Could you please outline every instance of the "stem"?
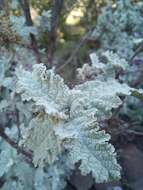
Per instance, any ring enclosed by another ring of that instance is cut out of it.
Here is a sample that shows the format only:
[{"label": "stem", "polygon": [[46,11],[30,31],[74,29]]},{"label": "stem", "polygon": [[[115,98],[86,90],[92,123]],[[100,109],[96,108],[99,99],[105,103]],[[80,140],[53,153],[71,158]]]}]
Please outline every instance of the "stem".
[{"label": "stem", "polygon": [[32,160],[32,158],[33,156],[31,151],[26,150],[22,147],[18,146],[18,144],[7,135],[4,131],[3,127],[1,125],[0,127],[0,135],[2,138],[3,139],[12,147],[16,149],[17,151],[17,152],[22,154],[31,160]]},{"label": "stem", "polygon": [[[20,5],[23,11],[26,21],[27,26],[33,26],[33,22],[31,16],[29,4],[28,0],[19,0]],[[34,34],[30,33],[31,45],[32,48],[36,58],[37,62],[38,63],[42,62],[41,61],[39,52],[36,39]]]},{"label": "stem", "polygon": [[3,10],[5,6],[5,4],[4,0],[0,0],[0,10]]},{"label": "stem", "polygon": [[71,55],[64,64],[63,64],[59,66],[55,69],[56,73],[58,73],[66,66],[71,63],[74,58],[78,52],[79,50],[84,44],[88,39],[92,33],[93,29],[89,30],[80,40],[78,44],[77,42],[77,46],[76,46],[71,54]]},{"label": "stem", "polygon": [[64,0],[54,0],[54,2],[52,12],[51,24],[51,28],[49,32],[48,30],[48,43],[46,51],[47,53],[47,63],[50,64],[51,67],[53,63],[53,55],[56,45],[57,33],[57,29],[59,22],[60,17],[64,2]]},{"label": "stem", "polygon": [[16,118],[16,122],[17,126],[16,124],[18,131],[18,135],[17,144],[18,144],[21,136],[20,123],[19,115],[19,111],[16,107],[15,105],[15,112]]}]

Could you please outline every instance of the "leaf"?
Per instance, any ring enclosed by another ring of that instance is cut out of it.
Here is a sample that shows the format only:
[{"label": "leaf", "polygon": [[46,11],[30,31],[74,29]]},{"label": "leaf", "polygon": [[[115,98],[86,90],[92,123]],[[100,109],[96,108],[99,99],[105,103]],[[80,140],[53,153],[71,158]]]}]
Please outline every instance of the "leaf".
[{"label": "leaf", "polygon": [[0,154],[0,169],[1,167],[0,173],[0,177],[1,177],[6,173],[8,172],[11,167],[14,163],[14,161],[11,157],[12,153],[11,155],[12,152],[10,148],[9,150],[8,147],[6,150],[2,150],[2,152]]},{"label": "leaf", "polygon": [[10,63],[9,65],[11,58],[11,56],[9,56],[9,57],[5,55],[6,56],[1,56],[0,59],[0,88],[2,86],[9,87],[9,84],[11,84],[12,78],[11,77],[7,77],[6,74],[8,71],[10,67]]},{"label": "leaf", "polygon": [[[79,99],[87,98],[86,99],[86,101],[84,101],[84,105],[86,108],[86,104],[90,104],[90,106],[94,107],[97,109],[99,109],[99,112],[103,112],[105,113],[113,108],[117,108],[122,102],[119,96],[131,95],[131,93],[134,89],[129,87],[127,84],[121,84],[117,81],[114,79],[107,79],[106,81],[102,81],[98,79],[94,81],[89,81],[83,84],[76,86],[75,89],[79,90]],[[84,94],[83,92],[84,90]],[[75,109],[76,111],[76,108]]]},{"label": "leaf", "polygon": [[34,152],[34,155],[33,162],[35,166],[39,166],[43,167],[45,164],[46,163],[50,165],[56,161],[57,159],[58,161],[58,157],[61,153],[61,146],[60,142],[56,136],[53,129],[53,121],[49,121],[51,120],[47,118],[43,119],[40,119],[36,118],[31,121],[30,124],[27,135],[27,137],[25,137],[25,141],[24,142],[26,146]]},{"label": "leaf", "polygon": [[86,175],[91,173],[93,177],[96,181],[97,183],[106,182],[115,179],[119,179],[120,177],[120,171],[121,169],[116,160],[116,155],[114,147],[108,142],[110,139],[110,135],[106,134],[104,131],[100,131],[97,123],[94,119],[90,118],[82,117],[80,117],[62,126],[58,126],[55,132],[59,137],[60,138],[64,140],[65,149],[67,149],[69,153],[68,154],[68,160],[72,166],[76,163],[80,163],[79,166],[79,170],[80,168],[82,175]]},{"label": "leaf", "polygon": [[[91,173],[97,182],[106,182],[111,180],[120,178],[120,171],[121,169],[117,162],[115,150],[113,146],[109,143],[110,135],[106,134],[104,130],[100,130],[98,122],[101,118],[110,117],[112,109],[118,107],[122,102],[119,96],[127,96],[131,94],[134,89],[129,87],[127,84],[122,84],[111,76],[109,78],[104,74],[106,73],[100,74],[92,80],[76,86],[72,89],[70,89],[65,85],[63,80],[60,76],[55,74],[52,70],[46,70],[46,67],[42,64],[34,66],[33,72],[25,71],[21,68],[16,71],[18,80],[17,85],[17,93],[21,93],[22,101],[33,101],[33,106],[37,107],[39,114],[31,120],[30,124],[26,130],[27,131],[22,143],[29,149],[33,151],[34,155],[33,162],[35,166],[43,167],[46,166],[51,167],[58,162],[61,162],[64,156],[66,157],[65,162],[70,171],[76,163],[80,163],[79,168],[84,175]],[[43,110],[39,109],[39,106],[44,109]]]},{"label": "leaf", "polygon": [[25,23],[25,18],[22,16],[15,16],[11,15],[10,18],[10,20],[12,24],[12,30],[17,33],[17,34],[23,38],[25,38],[29,37],[30,32],[31,33],[35,35],[37,35],[37,32],[35,27],[33,26],[26,26]]},{"label": "leaf", "polygon": [[69,90],[67,86],[64,83],[63,79],[57,75],[56,76],[52,70],[47,70],[46,72],[46,68],[45,66],[41,64],[40,66],[36,65],[34,66],[34,70],[32,74],[30,73],[32,72],[25,71],[21,69],[17,71],[18,82],[17,85],[17,91],[18,93],[22,93],[22,99],[25,100],[30,101],[28,100],[33,100],[37,106],[42,106],[44,109],[46,113],[52,116],[62,118],[60,119],[65,119],[67,116],[65,112],[66,106],[68,105],[69,97]]}]

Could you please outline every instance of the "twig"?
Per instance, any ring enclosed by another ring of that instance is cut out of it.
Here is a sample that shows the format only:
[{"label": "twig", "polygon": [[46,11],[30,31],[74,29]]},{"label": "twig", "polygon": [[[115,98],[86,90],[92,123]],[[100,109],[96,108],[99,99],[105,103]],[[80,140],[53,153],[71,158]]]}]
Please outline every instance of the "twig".
[{"label": "twig", "polygon": [[16,120],[16,124],[18,132],[17,144],[18,144],[21,136],[20,124],[19,117],[19,111],[15,106],[15,110]]},{"label": "twig", "polygon": [[85,36],[84,35],[78,44],[76,48],[75,46],[75,48],[71,55],[65,63],[55,69],[56,74],[57,73],[61,70],[67,65],[71,63],[71,62],[78,52],[81,47],[88,39],[92,33],[93,29],[92,29],[86,33]]},{"label": "twig", "polygon": [[1,125],[0,127],[0,138],[1,136],[3,140],[4,139],[9,145],[17,150],[17,152],[22,154],[32,161],[32,159],[33,155],[31,151],[27,150],[26,150],[22,147],[18,146],[18,144],[13,140],[4,132],[4,129]]},{"label": "twig", "polygon": [[[26,21],[27,26],[33,26],[33,22],[31,16],[29,4],[28,0],[19,0],[20,5],[23,11]],[[36,39],[34,34],[30,33],[31,45],[32,48],[36,58],[37,62],[38,63],[40,63],[41,62],[40,55],[38,48]]]},{"label": "twig", "polygon": [[132,57],[130,58],[129,63],[131,63],[135,57],[143,51],[143,41],[135,51]]},{"label": "twig", "polygon": [[4,0],[0,0],[0,10],[3,10],[5,6],[5,4]]},{"label": "twig", "polygon": [[75,186],[69,181],[71,180],[67,180],[67,184],[71,190],[77,190]]},{"label": "twig", "polygon": [[52,11],[51,23],[51,27],[49,31],[48,32],[48,41],[46,50],[47,56],[47,64],[49,64],[48,67],[49,65],[52,66],[53,60],[53,54],[55,49],[57,36],[57,29],[59,22],[60,17],[64,2],[64,0],[54,0]]},{"label": "twig", "polygon": [[143,136],[143,132],[140,132],[132,130],[127,130],[126,133],[131,134],[133,134],[139,136]]}]

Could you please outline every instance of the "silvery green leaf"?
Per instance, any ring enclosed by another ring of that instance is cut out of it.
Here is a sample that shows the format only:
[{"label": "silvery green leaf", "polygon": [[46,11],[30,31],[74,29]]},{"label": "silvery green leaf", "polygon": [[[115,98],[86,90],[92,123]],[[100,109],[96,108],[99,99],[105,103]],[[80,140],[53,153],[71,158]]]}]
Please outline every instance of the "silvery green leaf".
[{"label": "silvery green leaf", "polygon": [[101,10],[101,14],[99,14],[97,21],[96,26],[91,36],[94,40],[98,40],[100,47],[99,49],[96,49],[96,52],[101,53],[106,50],[110,50],[116,53],[121,57],[127,59],[125,60],[130,60],[134,53],[135,41],[137,41],[142,38],[143,30],[142,32],[143,19],[140,15],[142,14],[142,10],[143,4],[138,2],[139,3],[133,3],[129,0],[124,1],[120,0],[121,1],[117,1],[112,7],[112,3],[110,3],[106,6],[104,6]]},{"label": "silvery green leaf", "polygon": [[6,173],[8,172],[11,167],[14,163],[14,161],[11,157],[11,151],[13,150],[6,148],[8,149],[2,150],[2,152],[0,154],[0,169],[1,167],[0,172],[0,177],[1,177]]},{"label": "silvery green leaf", "polygon": [[53,129],[53,121],[49,121],[51,120],[47,118],[43,119],[42,118],[40,119],[36,118],[31,121],[30,124],[27,134],[27,137],[25,137],[24,143],[29,149],[33,151],[34,155],[33,162],[35,166],[39,166],[43,167],[47,162],[50,165],[56,161],[57,159],[58,161],[58,156],[60,155],[62,150],[61,147],[61,143],[56,136]]},{"label": "silvery green leaf", "polygon": [[18,83],[17,84],[17,92],[22,94],[22,99],[25,100],[30,101],[28,100],[33,100],[37,106],[42,106],[45,110],[46,113],[52,116],[62,118],[60,119],[65,119],[67,116],[65,112],[65,110],[68,104],[69,98],[69,90],[67,86],[64,83],[63,79],[59,76],[54,74],[55,73],[51,70],[46,71],[46,67],[45,66],[41,64],[42,65],[35,65],[34,68],[32,75],[30,71],[24,71],[23,69],[17,70]]},{"label": "silvery green leaf", "polygon": [[16,189],[21,190],[33,190],[34,180],[33,176],[34,174],[34,169],[30,167],[27,163],[23,162],[20,158],[16,157],[15,158],[15,163],[12,167],[7,176],[6,175],[7,179],[5,180],[8,180],[4,184],[1,189],[4,190],[12,190]]},{"label": "silvery green leaf", "polygon": [[108,142],[110,139],[110,135],[106,134],[104,131],[100,131],[97,122],[95,122],[91,117],[89,121],[88,121],[86,117],[80,117],[62,126],[58,126],[55,132],[58,136],[59,138],[64,140],[64,144],[65,148],[69,151],[68,156],[68,160],[71,164],[80,163],[79,166],[79,170],[80,168],[82,175],[86,175],[91,173],[93,177],[97,183],[106,182],[115,179],[119,179],[120,177],[120,171],[121,169],[116,160],[116,155],[114,147]]},{"label": "silvery green leaf", "polygon": [[11,58],[11,56],[1,55],[0,58],[0,86],[5,86],[3,85],[8,86],[6,85],[8,80],[10,81],[8,82],[11,82],[11,78],[7,78],[6,76],[6,72],[9,70],[10,66],[10,63],[9,65]]},{"label": "silvery green leaf", "polygon": [[11,0],[11,8],[13,9],[17,9],[17,8],[19,4],[18,0]]},{"label": "silvery green leaf", "polygon": [[[77,85],[72,89],[70,89],[65,85],[63,80],[60,76],[55,74],[53,70],[47,70],[43,64],[34,65],[32,72],[26,71],[19,67],[16,72],[17,78],[17,87],[16,89],[17,93],[21,94],[22,100],[32,102],[33,106],[36,106],[39,111],[37,116],[32,119],[26,130],[26,134],[22,142],[28,149],[32,150],[34,154],[33,161],[34,165],[38,167],[42,167],[46,166],[51,167],[57,162],[61,162],[66,152],[66,160],[69,170],[77,163],[81,163],[79,167],[83,176],[91,173],[96,182],[106,182],[111,180],[120,178],[120,169],[121,169],[116,160],[116,154],[113,146],[109,142],[111,136],[107,134],[99,128],[98,119],[99,121],[102,116],[110,118],[112,109],[118,107],[122,102],[119,96],[129,96],[134,89],[123,83],[121,83],[112,76],[105,75],[108,69],[104,69],[103,76],[99,73],[100,77],[96,77],[89,81],[84,82],[83,84]],[[118,60],[112,63],[110,57],[117,58],[112,53],[109,57],[107,53],[108,63],[105,66],[111,65],[124,67]],[[39,106],[44,109],[43,110],[39,109]]]},{"label": "silvery green leaf", "polygon": [[50,31],[51,27],[51,16],[52,18],[51,10],[46,11],[44,10],[39,18],[39,28],[45,31],[48,31],[46,30]]},{"label": "silvery green leaf", "polygon": [[59,162],[56,162],[56,163],[52,165],[47,168],[47,172],[44,172],[44,170],[38,168],[36,172],[35,173],[35,182],[34,186],[36,190],[63,190],[66,185],[65,176],[69,174],[64,172],[66,172],[66,171],[64,167],[63,167],[61,162],[57,161]]},{"label": "silvery green leaf", "polygon": [[26,26],[25,23],[25,18],[22,16],[10,16],[10,20],[12,24],[12,27],[13,31],[14,31],[19,35],[24,38],[28,37],[30,33],[37,35],[37,32],[35,27],[33,26]]},{"label": "silvery green leaf", "polygon": [[0,100],[0,112],[4,111],[2,110],[6,108],[10,105],[10,102],[6,100],[2,100],[1,102]]}]

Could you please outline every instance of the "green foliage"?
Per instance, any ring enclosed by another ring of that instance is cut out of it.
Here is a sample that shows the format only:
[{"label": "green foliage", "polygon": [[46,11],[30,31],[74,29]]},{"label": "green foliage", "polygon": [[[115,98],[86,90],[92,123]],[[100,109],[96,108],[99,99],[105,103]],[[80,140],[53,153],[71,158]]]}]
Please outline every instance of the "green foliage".
[{"label": "green foliage", "polygon": [[124,0],[120,0],[113,3],[115,4],[110,4],[104,7],[101,14],[99,16],[97,20],[97,24],[95,29],[92,34],[93,39],[94,39],[98,40],[100,44],[100,48],[99,51],[106,50],[112,50],[117,53],[121,57],[128,59],[133,55],[134,49],[136,46],[137,41],[141,40],[142,41],[143,32],[141,28],[143,24],[142,11],[143,6],[142,2],[133,3],[129,0],[123,1]]}]

